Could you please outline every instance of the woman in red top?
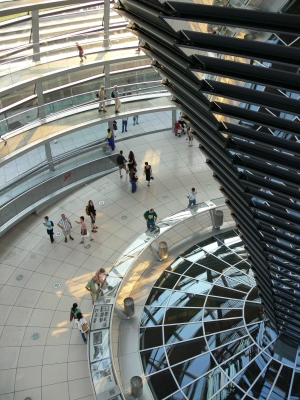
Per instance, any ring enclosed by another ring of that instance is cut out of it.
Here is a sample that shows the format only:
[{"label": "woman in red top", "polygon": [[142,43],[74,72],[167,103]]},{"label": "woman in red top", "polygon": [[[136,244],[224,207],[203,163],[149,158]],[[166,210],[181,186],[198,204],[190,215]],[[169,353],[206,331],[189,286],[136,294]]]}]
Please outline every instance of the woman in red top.
[{"label": "woman in red top", "polygon": [[81,47],[77,41],[76,44],[76,45],[79,52],[79,56],[81,60],[82,63],[83,61],[83,56],[86,60],[87,57],[84,55],[84,51],[82,45]]},{"label": "woman in red top", "polygon": [[94,240],[91,236],[87,230],[86,222],[84,220],[84,216],[81,216],[80,219],[80,221],[76,221],[76,223],[81,224],[81,237],[82,239],[80,243],[84,243],[84,238],[89,237],[90,241],[92,241]]}]

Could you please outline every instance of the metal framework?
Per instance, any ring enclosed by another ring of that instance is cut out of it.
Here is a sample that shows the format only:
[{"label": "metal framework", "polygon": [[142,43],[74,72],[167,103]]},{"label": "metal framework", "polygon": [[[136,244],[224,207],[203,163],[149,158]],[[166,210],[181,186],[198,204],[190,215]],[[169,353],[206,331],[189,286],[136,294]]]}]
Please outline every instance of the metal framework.
[{"label": "metal framework", "polygon": [[300,211],[299,178],[300,171],[299,116],[300,76],[299,72],[300,50],[300,7],[299,2],[282,1],[280,12],[233,7],[230,2],[220,2],[224,7],[183,2],[150,0],[119,0],[116,9],[123,16],[132,21],[129,28],[140,40],[141,47],[152,60],[152,64],[163,78],[163,83],[173,95],[174,101],[181,109],[200,140],[200,146],[221,187],[229,207],[240,231],[251,262],[262,303],[269,318],[283,338],[288,337],[299,342],[300,320],[300,283],[299,268]]}]

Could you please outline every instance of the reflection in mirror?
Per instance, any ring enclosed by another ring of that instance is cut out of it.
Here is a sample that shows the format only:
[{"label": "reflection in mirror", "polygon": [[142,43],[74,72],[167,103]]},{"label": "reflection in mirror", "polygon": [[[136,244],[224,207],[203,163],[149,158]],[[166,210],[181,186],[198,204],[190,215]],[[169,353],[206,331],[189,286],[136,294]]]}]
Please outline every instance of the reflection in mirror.
[{"label": "reflection in mirror", "polygon": [[164,326],[164,335],[165,343],[168,344],[203,336],[202,322],[198,322],[194,323],[191,323],[175,325],[168,325]]},{"label": "reflection in mirror", "polygon": [[142,361],[143,366],[146,373],[149,374],[158,371],[167,367],[167,363],[164,349],[163,347],[159,347],[152,350],[147,350],[143,351],[140,353]]}]

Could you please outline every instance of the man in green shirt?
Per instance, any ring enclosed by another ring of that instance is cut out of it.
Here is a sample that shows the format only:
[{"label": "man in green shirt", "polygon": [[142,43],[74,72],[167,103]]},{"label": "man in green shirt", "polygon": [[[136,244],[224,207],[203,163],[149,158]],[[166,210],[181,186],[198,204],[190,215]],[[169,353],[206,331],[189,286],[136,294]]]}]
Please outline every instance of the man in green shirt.
[{"label": "man in green shirt", "polygon": [[93,278],[88,281],[86,286],[85,287],[91,294],[92,300],[93,305],[94,303],[94,302],[97,297],[99,293],[99,290],[96,285],[97,278],[95,275]]},{"label": "man in green shirt", "polygon": [[157,214],[155,213],[153,208],[149,209],[151,210],[145,212],[144,215],[144,219],[146,220],[147,224],[147,228],[149,229],[154,226],[157,219]]}]

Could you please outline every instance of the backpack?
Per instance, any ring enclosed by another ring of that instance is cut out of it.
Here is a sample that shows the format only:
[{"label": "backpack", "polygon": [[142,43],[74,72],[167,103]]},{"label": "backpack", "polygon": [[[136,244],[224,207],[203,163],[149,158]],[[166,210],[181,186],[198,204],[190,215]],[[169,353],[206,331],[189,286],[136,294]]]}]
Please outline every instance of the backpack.
[{"label": "backpack", "polygon": [[89,205],[88,207],[87,205],[85,210],[87,215],[89,216],[90,214],[89,209]]},{"label": "backpack", "polygon": [[124,159],[122,155],[120,155],[117,157],[117,161],[118,165],[123,165],[124,163]]},{"label": "backpack", "polygon": [[114,90],[113,92],[112,90],[111,97],[111,98],[115,98]]},{"label": "backpack", "polygon": [[54,225],[53,221],[49,221],[51,222],[51,226],[53,227]]}]

